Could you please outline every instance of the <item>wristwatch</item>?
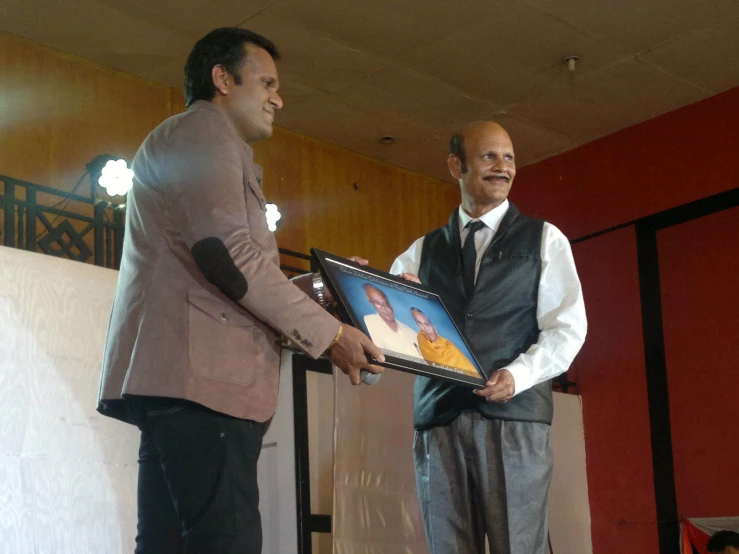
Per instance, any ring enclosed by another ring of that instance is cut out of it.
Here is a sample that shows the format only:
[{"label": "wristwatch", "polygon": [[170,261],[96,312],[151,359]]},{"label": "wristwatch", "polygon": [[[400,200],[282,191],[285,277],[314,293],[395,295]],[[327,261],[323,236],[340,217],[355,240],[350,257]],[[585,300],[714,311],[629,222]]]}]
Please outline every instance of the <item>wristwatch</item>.
[{"label": "wristwatch", "polygon": [[318,272],[312,274],[313,291],[315,299],[319,305],[325,308],[327,307],[327,303],[324,294],[324,284],[320,273]]}]

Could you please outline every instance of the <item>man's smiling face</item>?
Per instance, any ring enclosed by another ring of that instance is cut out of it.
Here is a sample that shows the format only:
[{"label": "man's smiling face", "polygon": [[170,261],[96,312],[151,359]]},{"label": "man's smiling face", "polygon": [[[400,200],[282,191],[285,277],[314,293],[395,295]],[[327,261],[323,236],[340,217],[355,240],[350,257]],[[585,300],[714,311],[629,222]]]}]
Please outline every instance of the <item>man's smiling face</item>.
[{"label": "man's smiling face", "polygon": [[505,201],[510,191],[516,172],[513,147],[507,132],[499,125],[493,122],[481,121],[470,125],[464,132],[465,164],[456,156],[450,156],[449,163],[450,171],[461,187],[463,206],[469,213],[468,207],[474,206],[477,213],[485,213]]}]

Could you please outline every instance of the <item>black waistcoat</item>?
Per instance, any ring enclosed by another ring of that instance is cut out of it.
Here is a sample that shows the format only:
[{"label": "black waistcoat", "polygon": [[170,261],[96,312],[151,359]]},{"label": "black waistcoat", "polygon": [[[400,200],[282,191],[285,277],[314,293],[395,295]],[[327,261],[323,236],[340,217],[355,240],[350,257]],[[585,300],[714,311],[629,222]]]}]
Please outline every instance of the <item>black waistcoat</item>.
[{"label": "black waistcoat", "polygon": [[[497,231],[483,256],[472,297],[466,298],[463,284],[458,210],[452,213],[448,225],[430,232],[424,239],[419,275],[422,282],[431,287],[439,294],[455,322],[468,338],[473,352],[484,369],[490,371],[504,367],[538,340],[539,330],[536,315],[539,282],[541,271],[541,246],[543,221],[522,215],[511,203]],[[473,394],[471,388],[448,383],[442,380],[419,376],[416,380],[414,394],[414,427],[418,429],[449,424],[461,411],[475,409],[490,418],[551,423],[553,411],[551,381],[544,382],[515,396],[506,403],[490,403]]]}]

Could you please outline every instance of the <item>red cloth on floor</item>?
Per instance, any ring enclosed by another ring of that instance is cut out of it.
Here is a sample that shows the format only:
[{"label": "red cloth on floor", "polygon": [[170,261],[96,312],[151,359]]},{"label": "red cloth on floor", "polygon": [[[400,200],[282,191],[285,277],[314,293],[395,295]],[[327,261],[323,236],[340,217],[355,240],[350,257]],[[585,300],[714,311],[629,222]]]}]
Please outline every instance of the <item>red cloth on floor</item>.
[{"label": "red cloth on floor", "polygon": [[682,554],[693,554],[692,546],[696,549],[699,554],[710,554],[707,548],[707,544],[710,538],[708,534],[694,526],[686,517],[682,522]]}]

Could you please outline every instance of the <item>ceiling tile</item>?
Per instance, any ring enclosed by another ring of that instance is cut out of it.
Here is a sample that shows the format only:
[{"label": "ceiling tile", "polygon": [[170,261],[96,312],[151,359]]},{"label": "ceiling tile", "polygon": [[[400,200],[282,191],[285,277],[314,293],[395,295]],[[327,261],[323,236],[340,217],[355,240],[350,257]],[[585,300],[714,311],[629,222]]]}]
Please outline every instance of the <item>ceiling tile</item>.
[{"label": "ceiling tile", "polygon": [[94,0],[75,0],[75,10],[84,12],[85,18],[75,17],[67,4],[49,3],[42,8],[20,0],[3,0],[6,11],[0,19],[0,28],[79,56],[113,67],[138,74],[140,69],[167,60],[179,59],[184,43],[180,36],[169,31],[164,27],[145,22],[126,12],[111,6],[104,5]]},{"label": "ceiling tile", "polygon": [[270,13],[263,13],[246,22],[246,27],[267,37],[276,44],[282,55],[278,66],[282,81],[285,77],[311,87],[328,92],[333,92],[350,82],[362,78],[383,68],[385,64],[379,58],[368,55],[323,36],[315,31],[306,29],[276,17]]},{"label": "ceiling tile", "polygon": [[486,117],[499,110],[496,106],[476,101],[463,94],[456,88],[431,77],[415,72],[392,67],[375,73],[341,91],[341,96],[345,102],[355,107],[387,114],[420,127],[426,127],[439,134],[449,136],[454,130],[470,121]]},{"label": "ceiling tile", "polygon": [[736,0],[577,0],[528,0],[531,4],[545,10],[560,19],[586,32],[591,36],[606,40],[617,46],[623,52],[633,54],[647,50],[689,31],[709,26],[737,10]]},{"label": "ceiling tile", "polygon": [[568,79],[560,80],[535,102],[508,107],[507,111],[574,139],[581,144],[705,98],[706,92],[680,79],[676,79],[653,67],[635,60],[628,60],[614,65],[598,73],[583,75],[570,75]]},{"label": "ceiling tile", "polygon": [[678,75],[695,84],[716,94],[735,87],[739,81],[739,13],[708,29],[704,29],[682,36],[676,40],[642,55],[639,59],[659,67],[672,74]]},{"label": "ceiling tile", "polygon": [[509,134],[513,143],[517,166],[522,167],[573,148],[579,145],[576,141],[558,132],[546,128],[512,114],[503,113],[494,115],[491,119],[504,127]]},{"label": "ceiling tile", "polygon": [[287,0],[269,8],[267,12],[294,25],[314,29],[318,34],[351,46],[365,53],[382,56],[394,60],[404,60],[421,48],[437,42],[443,38],[484,20],[491,20],[512,4],[505,0],[436,0],[432,2],[404,0],[375,0],[371,2],[339,0]]},{"label": "ceiling tile", "polygon": [[[279,66],[285,107],[278,115],[277,124],[409,169],[446,179],[446,144],[451,130],[471,120],[501,113],[497,118],[510,132],[516,145],[519,167],[732,87],[739,85],[739,2],[735,0],[475,0],[376,0],[370,3],[353,0],[214,0],[207,3],[178,0],[0,0],[0,29],[154,81],[181,88],[184,62],[194,42],[211,28],[226,25],[247,27],[272,38],[285,55]],[[563,59],[570,54],[582,57],[574,73],[568,71]],[[385,147],[376,141],[383,135],[395,135],[396,143]]]},{"label": "ceiling tile", "polygon": [[605,43],[592,39],[537,9],[524,5],[519,5],[500,16],[494,24],[479,25],[441,41],[417,54],[409,61],[409,65],[422,72],[452,83],[473,97],[500,105],[523,101],[537,95],[566,69],[564,58],[570,55],[578,55],[582,59],[577,71],[581,73],[596,71],[624,56]]},{"label": "ceiling tile", "polygon": [[143,61],[135,66],[130,59],[126,63],[117,61],[115,57],[108,57],[109,62],[106,65],[113,67],[129,67],[127,71],[151,80],[157,82],[179,89],[184,89],[184,68],[185,62],[189,53],[189,49],[183,48],[180,54],[163,59],[157,60],[153,60],[149,63],[144,63]]},{"label": "ceiling tile", "polygon": [[281,78],[281,81],[279,93],[283,101],[283,107],[277,114],[277,118],[288,118],[292,117],[292,113],[300,109],[300,107],[308,98],[316,96],[322,96],[327,93],[302,84],[296,80]]},{"label": "ceiling tile", "polygon": [[123,11],[144,22],[164,27],[173,32],[180,34],[192,44],[212,29],[225,26],[237,26],[255,16],[271,4],[272,0],[221,0],[206,2],[199,0],[178,0],[174,2],[166,0],[97,0],[100,4],[109,6],[119,11]]},{"label": "ceiling tile", "polygon": [[434,137],[422,144],[410,147],[394,152],[386,161],[394,165],[433,177],[450,183],[454,183],[447,166],[448,148],[448,138],[442,137]]},{"label": "ceiling tile", "polygon": [[[385,160],[391,157],[396,151],[422,144],[433,137],[434,133],[399,120],[391,115],[366,111],[347,105],[334,95],[318,91],[311,93],[305,88],[299,88],[299,95],[294,98],[291,110],[284,109],[278,115],[276,121],[278,125],[342,146],[380,160]],[[394,136],[395,142],[391,145],[380,144],[379,139],[387,135]]]}]

